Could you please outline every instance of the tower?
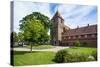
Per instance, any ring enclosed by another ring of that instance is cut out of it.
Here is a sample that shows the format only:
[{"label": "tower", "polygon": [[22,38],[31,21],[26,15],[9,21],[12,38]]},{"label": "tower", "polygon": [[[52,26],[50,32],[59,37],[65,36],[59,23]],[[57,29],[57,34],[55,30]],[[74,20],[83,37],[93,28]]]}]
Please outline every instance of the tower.
[{"label": "tower", "polygon": [[52,22],[52,26],[50,31],[51,39],[51,44],[54,45],[60,45],[60,43],[62,39],[62,35],[64,24],[64,20],[61,16],[59,12],[57,11],[51,20]]}]

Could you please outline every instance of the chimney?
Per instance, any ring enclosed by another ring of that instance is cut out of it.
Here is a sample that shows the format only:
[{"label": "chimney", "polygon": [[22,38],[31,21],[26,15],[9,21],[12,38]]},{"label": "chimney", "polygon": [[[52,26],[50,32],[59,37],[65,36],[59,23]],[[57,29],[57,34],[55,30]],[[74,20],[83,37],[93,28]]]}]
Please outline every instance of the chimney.
[{"label": "chimney", "polygon": [[86,26],[89,27],[89,24]]},{"label": "chimney", "polygon": [[79,27],[80,26],[77,26],[77,30]]}]

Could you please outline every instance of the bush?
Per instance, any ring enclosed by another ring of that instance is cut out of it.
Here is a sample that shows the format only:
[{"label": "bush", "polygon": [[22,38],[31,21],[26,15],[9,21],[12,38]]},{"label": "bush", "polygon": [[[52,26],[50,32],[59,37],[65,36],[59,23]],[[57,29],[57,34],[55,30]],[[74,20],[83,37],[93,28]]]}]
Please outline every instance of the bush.
[{"label": "bush", "polygon": [[80,47],[81,46],[80,41],[76,41],[75,44],[76,47]]},{"label": "bush", "polygon": [[77,62],[88,61],[88,55],[79,53],[80,54],[75,53],[71,53],[65,56],[65,62]]},{"label": "bush", "polygon": [[65,56],[65,62],[73,62],[77,61],[77,56],[72,54],[69,54]]},{"label": "bush", "polygon": [[67,53],[68,54],[69,53],[65,50],[61,50],[57,52],[54,60],[55,61],[59,63],[61,63],[65,61],[65,57]]},{"label": "bush", "polygon": [[91,54],[95,59],[96,61],[97,59],[97,51],[96,50],[91,52],[93,53]]},{"label": "bush", "polygon": [[75,52],[71,52],[67,50],[61,50],[57,52],[54,60],[55,61],[59,63],[68,62],[66,63],[73,62],[83,62],[90,61],[94,61],[94,57],[97,57],[95,53],[95,51],[91,57],[91,54],[77,53],[78,52],[73,53]]},{"label": "bush", "polygon": [[87,42],[83,42],[81,46],[85,47],[89,45],[88,44]]},{"label": "bush", "polygon": [[96,59],[92,56],[89,56],[88,59],[88,61],[94,61]]}]

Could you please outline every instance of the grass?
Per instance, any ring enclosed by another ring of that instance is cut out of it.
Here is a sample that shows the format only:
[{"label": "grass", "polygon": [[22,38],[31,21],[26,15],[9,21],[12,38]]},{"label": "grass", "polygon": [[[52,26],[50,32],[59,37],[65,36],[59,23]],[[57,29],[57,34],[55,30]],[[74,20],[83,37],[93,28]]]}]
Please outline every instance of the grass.
[{"label": "grass", "polygon": [[98,50],[95,48],[83,47],[71,47],[73,48],[64,49],[67,50],[70,52],[75,53],[80,53],[90,55],[94,50]]},{"label": "grass", "polygon": [[55,55],[55,53],[53,52],[45,52],[47,51],[43,52],[40,52],[36,51],[38,52],[33,51],[32,53],[23,51],[14,51],[14,66],[27,65],[35,65],[39,64],[37,65],[42,64],[52,64],[56,62],[53,62],[52,58],[53,59]]},{"label": "grass", "polygon": [[[35,49],[47,49],[54,48],[54,46],[50,45],[33,45],[32,48]],[[30,46],[26,46],[29,48],[30,48]]]},{"label": "grass", "polygon": [[[56,54],[55,52],[45,51],[39,51],[41,52],[37,51],[34,51],[31,53],[27,51],[26,52],[24,51],[14,51],[14,66],[27,65],[33,65],[46,64],[50,64],[57,63],[53,61],[54,58]],[[68,48],[63,50],[68,50],[70,52],[77,53],[81,53],[84,54],[82,53],[87,54],[91,54],[92,52],[92,51],[96,50],[96,48],[92,48],[80,47],[71,47],[73,48]]]}]

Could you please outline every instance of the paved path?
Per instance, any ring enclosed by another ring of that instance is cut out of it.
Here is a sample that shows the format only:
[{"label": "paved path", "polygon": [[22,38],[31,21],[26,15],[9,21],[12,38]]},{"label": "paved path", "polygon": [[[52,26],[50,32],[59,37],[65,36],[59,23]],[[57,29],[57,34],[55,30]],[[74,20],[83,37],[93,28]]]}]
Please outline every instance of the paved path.
[{"label": "paved path", "polygon": [[[48,49],[32,49],[32,51],[51,51],[56,52],[63,49],[68,48],[70,47],[68,47],[56,46],[56,47]],[[30,51],[30,49],[29,48],[21,47],[16,47],[18,48],[14,48],[13,50],[18,51]]]}]

